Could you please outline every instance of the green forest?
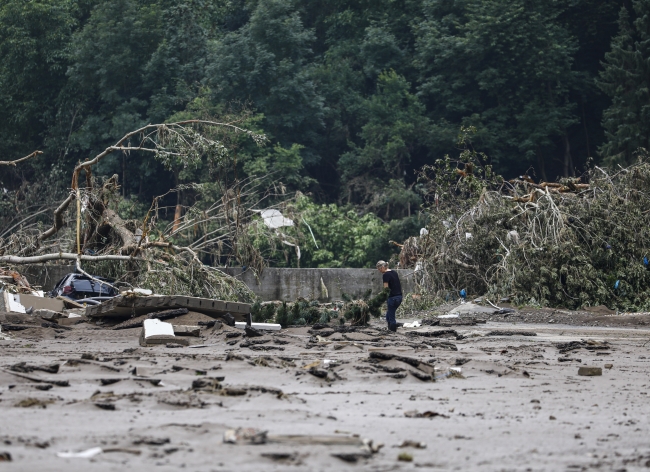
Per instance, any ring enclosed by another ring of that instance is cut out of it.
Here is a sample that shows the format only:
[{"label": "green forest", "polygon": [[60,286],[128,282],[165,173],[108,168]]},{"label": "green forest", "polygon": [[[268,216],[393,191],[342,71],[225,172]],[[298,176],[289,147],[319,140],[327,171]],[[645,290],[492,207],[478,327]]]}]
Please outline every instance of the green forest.
[{"label": "green forest", "polygon": [[[251,233],[251,242],[274,266],[329,267],[369,267],[399,250],[388,241],[402,242],[428,224],[419,170],[449,156],[459,156],[458,139],[461,129],[473,131],[464,143],[479,152],[479,165],[487,165],[507,179],[525,174],[536,182],[583,176],[592,165],[629,165],[636,161],[637,149],[650,147],[650,0],[172,0],[2,0],[0,12],[0,161],[13,161],[38,150],[44,153],[17,165],[0,167],[0,223],[13,226],[17,209],[43,213],[29,221],[34,224],[52,224],[46,210],[69,192],[71,171],[77,163],[90,159],[127,134],[148,124],[201,119],[231,123],[265,137],[264,145],[237,134],[223,139],[231,155],[227,170],[208,161],[191,165],[142,152],[115,152],[93,168],[95,180],[117,175],[119,200],[116,205],[122,218],[143,218],[153,201],[162,209],[161,221],[172,222],[176,207],[186,209],[225,198],[215,181],[256,181],[259,189],[274,189],[269,202],[294,215],[302,247],[300,262],[290,248],[265,241],[263,233]],[[207,248],[202,260],[214,264],[249,264],[240,253],[233,260],[211,257]]]}]

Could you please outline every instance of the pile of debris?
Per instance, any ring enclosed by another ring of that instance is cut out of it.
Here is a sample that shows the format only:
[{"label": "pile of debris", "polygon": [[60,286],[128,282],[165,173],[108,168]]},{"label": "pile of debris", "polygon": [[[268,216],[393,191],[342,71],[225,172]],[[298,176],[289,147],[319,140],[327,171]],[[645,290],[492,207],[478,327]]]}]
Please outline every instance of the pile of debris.
[{"label": "pile of debris", "polygon": [[528,176],[508,181],[492,173],[490,166],[481,167],[476,153],[464,152],[460,166],[446,161],[422,171],[421,180],[428,189],[430,220],[427,233],[418,239],[419,261],[416,279],[423,294],[443,300],[456,299],[463,288],[468,294],[485,295],[494,300],[509,296],[517,305],[549,306],[570,308],[603,305],[628,311],[648,311],[650,307],[650,228],[647,211],[650,206],[650,163],[645,156],[632,166],[612,171],[595,166],[579,178],[565,178],[556,183],[544,182],[536,183]]}]

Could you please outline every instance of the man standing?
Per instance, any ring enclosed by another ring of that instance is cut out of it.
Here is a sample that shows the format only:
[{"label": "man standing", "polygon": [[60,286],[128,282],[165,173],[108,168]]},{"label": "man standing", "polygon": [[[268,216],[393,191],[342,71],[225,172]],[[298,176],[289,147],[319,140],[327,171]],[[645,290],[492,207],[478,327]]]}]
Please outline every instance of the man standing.
[{"label": "man standing", "polygon": [[388,329],[394,332],[397,330],[397,323],[395,317],[396,311],[402,301],[402,293],[401,284],[397,273],[389,269],[388,265],[385,261],[381,260],[376,265],[377,269],[382,273],[383,284],[384,288],[388,288],[390,290],[388,299],[387,300],[387,307],[386,318],[388,325]]}]

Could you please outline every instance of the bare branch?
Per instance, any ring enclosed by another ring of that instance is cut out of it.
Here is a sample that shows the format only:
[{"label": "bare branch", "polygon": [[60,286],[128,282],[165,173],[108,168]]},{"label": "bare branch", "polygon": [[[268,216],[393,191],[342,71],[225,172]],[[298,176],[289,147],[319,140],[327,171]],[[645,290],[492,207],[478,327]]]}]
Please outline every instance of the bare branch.
[{"label": "bare branch", "polygon": [[41,234],[38,239],[42,241],[56,234],[63,225],[63,213],[68,207],[74,198],[74,193],[70,193],[68,197],[55,209],[54,214],[54,219],[53,226],[49,229]]},{"label": "bare branch", "polygon": [[34,151],[34,152],[24,157],[17,159],[13,161],[0,161],[0,166],[5,165],[9,165],[14,166],[19,163],[25,161],[43,153],[42,151]]},{"label": "bare branch", "polygon": [[[38,263],[56,260],[72,260],[76,261],[78,256],[81,261],[95,262],[112,260],[117,261],[126,261],[135,260],[129,256],[115,255],[102,255],[98,256],[82,255],[79,256],[73,253],[54,253],[37,256],[20,257],[16,256],[0,256],[0,262],[15,264],[29,264]],[[134,259],[136,260],[144,260],[142,259]]]}]

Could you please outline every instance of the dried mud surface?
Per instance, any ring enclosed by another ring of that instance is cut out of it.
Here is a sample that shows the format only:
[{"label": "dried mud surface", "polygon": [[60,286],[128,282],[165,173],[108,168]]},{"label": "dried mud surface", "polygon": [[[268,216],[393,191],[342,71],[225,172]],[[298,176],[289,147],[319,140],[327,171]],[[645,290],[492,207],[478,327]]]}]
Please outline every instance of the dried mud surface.
[{"label": "dried mud surface", "polygon": [[[462,470],[515,471],[646,470],[650,467],[649,422],[650,330],[645,327],[650,315],[616,316],[586,312],[573,316],[541,310],[527,314],[487,315],[484,323],[448,326],[428,326],[389,333],[378,320],[361,330],[292,328],[250,339],[232,327],[203,328],[201,338],[192,338],[191,344],[207,347],[139,347],[140,329],[110,330],[87,322],[64,329],[38,326],[18,331],[1,330],[12,338],[0,341],[0,454],[9,453],[13,460],[0,466],[7,471],[60,471],[191,470],[195,471],[322,470]],[[310,438],[260,444],[224,444],[224,432],[234,428],[253,428],[274,435],[306,435]],[[353,444],[314,444],[314,435],[367,439],[385,445],[375,453]],[[90,459],[56,457],[58,452],[84,450],[100,446],[105,452]],[[602,376],[577,376],[580,366],[602,367]],[[461,376],[448,370],[460,366]],[[10,320],[18,325],[24,316]]]}]

